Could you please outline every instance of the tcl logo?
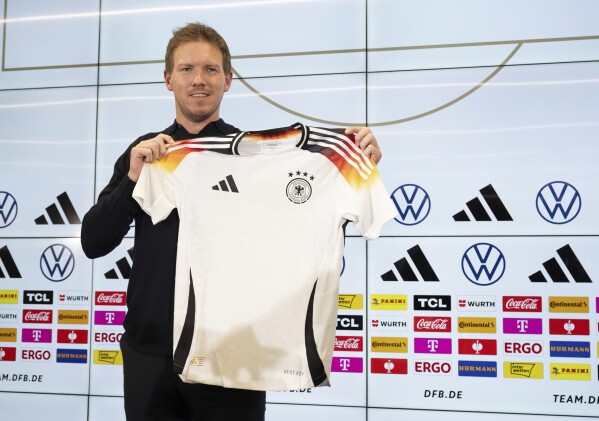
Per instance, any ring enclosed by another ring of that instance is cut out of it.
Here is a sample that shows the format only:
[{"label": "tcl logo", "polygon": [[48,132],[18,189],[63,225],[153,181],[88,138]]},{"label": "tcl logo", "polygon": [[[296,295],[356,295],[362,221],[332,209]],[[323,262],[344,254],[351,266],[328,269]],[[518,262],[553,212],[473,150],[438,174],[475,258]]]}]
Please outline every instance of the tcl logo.
[{"label": "tcl logo", "polygon": [[113,305],[117,306],[126,305],[126,292],[122,291],[116,292],[118,291],[97,291],[95,294],[95,305]]},{"label": "tcl logo", "polygon": [[51,360],[51,351],[46,349],[21,349],[21,360],[26,361],[40,361],[45,362]]},{"label": "tcl logo", "polygon": [[363,317],[359,316],[339,315],[337,318],[337,325],[336,330],[363,330]]},{"label": "tcl logo", "polygon": [[121,338],[123,333],[121,332],[95,332],[94,335],[94,342],[97,343],[120,343]]},{"label": "tcl logo", "polygon": [[451,296],[447,295],[430,296],[414,295],[414,310],[442,311],[447,311],[451,310]]},{"label": "tcl logo", "polygon": [[543,351],[543,347],[541,343],[537,342],[524,342],[508,341],[504,341],[504,353],[507,354],[532,355],[541,355]]},{"label": "tcl logo", "polygon": [[421,374],[444,375],[449,375],[451,372],[451,365],[449,361],[415,361],[414,368],[415,372]]},{"label": "tcl logo", "polygon": [[52,324],[52,310],[35,310],[23,309],[23,323],[35,323]]},{"label": "tcl logo", "polygon": [[23,304],[53,304],[53,291],[29,291],[25,290],[23,293]]}]

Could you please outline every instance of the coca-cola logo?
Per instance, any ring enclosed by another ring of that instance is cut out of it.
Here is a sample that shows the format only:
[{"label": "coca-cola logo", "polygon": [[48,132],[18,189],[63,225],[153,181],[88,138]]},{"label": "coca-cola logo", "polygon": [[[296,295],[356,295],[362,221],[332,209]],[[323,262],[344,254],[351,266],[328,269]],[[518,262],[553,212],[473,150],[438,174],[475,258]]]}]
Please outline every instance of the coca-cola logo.
[{"label": "coca-cola logo", "polygon": [[96,293],[95,301],[96,305],[126,305],[126,292],[108,291],[100,291]]},{"label": "coca-cola logo", "polygon": [[47,324],[52,323],[52,311],[48,310],[23,310],[23,323],[45,323]]},{"label": "coca-cola logo", "polygon": [[414,330],[418,332],[421,331],[451,332],[451,318],[447,317],[416,317],[414,320]]},{"label": "coca-cola logo", "polygon": [[355,336],[337,336],[335,339],[334,351],[348,351],[359,352],[363,350],[363,337]]},{"label": "coca-cola logo", "polygon": [[513,296],[511,297],[503,297],[503,303],[504,311],[519,312],[542,312],[542,302],[541,297],[517,297]]}]

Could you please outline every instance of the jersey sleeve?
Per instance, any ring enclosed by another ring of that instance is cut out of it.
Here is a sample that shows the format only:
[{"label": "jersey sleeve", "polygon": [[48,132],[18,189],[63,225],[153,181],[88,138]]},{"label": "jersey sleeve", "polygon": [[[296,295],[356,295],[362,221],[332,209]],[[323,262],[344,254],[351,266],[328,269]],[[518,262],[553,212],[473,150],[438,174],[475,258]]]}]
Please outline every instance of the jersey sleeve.
[{"label": "jersey sleeve", "polygon": [[343,197],[340,201],[345,202],[346,210],[343,216],[346,219],[353,221],[355,227],[360,234],[367,239],[374,239],[379,237],[384,224],[398,215],[397,211],[393,203],[387,190],[384,185],[375,165],[367,178],[358,183],[348,183]]},{"label": "jersey sleeve", "polygon": [[186,187],[184,181],[189,170],[189,163],[184,160],[176,163],[173,167],[172,155],[167,155],[163,159],[150,164],[145,163],[132,194],[133,198],[137,201],[140,206],[151,218],[153,223],[156,224],[167,218],[171,211],[177,207],[177,197],[181,197],[179,193]]}]

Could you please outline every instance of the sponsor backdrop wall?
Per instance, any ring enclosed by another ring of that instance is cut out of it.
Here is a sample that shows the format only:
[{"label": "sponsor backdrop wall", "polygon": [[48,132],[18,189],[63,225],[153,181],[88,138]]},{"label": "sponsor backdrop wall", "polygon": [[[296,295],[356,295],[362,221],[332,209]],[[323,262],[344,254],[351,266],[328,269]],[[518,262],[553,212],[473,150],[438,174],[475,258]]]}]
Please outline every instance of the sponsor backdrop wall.
[{"label": "sponsor backdrop wall", "polygon": [[518,419],[599,417],[599,183],[599,4],[593,0],[413,1],[406,0],[230,1],[3,0],[2,63],[0,76],[0,404],[4,419],[85,420],[122,420],[122,361],[118,343],[126,310],[127,281],[134,251],[132,233],[108,256],[90,262],[80,249],[80,222],[111,175],[114,160],[138,135],[168,126],[174,118],[174,101],[162,82],[164,48],[173,28],[197,19],[221,31],[232,49],[235,80],[221,110],[225,119],[246,130],[285,126],[297,121],[316,126],[370,125],[385,152],[379,168],[400,215],[385,225],[382,238],[368,243],[349,227],[341,284],[337,338],[331,387],[268,394],[267,420],[500,420],[520,414]]}]

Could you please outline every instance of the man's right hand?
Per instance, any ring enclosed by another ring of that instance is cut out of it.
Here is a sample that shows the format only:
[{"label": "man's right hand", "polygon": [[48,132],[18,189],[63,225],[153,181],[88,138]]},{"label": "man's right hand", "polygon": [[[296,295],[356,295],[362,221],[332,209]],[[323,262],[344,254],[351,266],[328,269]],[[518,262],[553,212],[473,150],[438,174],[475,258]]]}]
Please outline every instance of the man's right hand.
[{"label": "man's right hand", "polygon": [[132,181],[137,182],[144,163],[150,163],[162,158],[166,152],[166,145],[175,143],[171,136],[163,134],[159,134],[154,138],[142,141],[134,147],[132,149],[130,155],[130,169],[128,173],[128,176]]}]

